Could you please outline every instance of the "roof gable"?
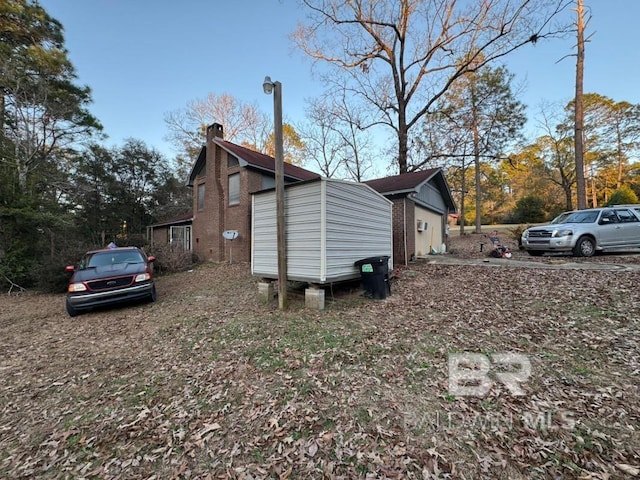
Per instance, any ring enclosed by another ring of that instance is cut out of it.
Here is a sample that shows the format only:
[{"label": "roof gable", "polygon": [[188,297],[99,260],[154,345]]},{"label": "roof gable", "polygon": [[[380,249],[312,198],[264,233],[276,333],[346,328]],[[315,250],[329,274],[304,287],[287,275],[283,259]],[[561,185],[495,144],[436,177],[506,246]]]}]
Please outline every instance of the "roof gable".
[{"label": "roof gable", "polygon": [[437,186],[444,202],[447,207],[452,212],[456,210],[455,203],[452,196],[447,182],[441,169],[439,168],[429,169],[401,174],[393,176],[370,180],[364,182],[372,188],[385,196],[396,195],[408,195],[418,193],[427,182],[433,181]]},{"label": "roof gable", "polygon": [[[228,152],[245,162],[243,166],[251,167],[271,172],[275,172],[275,159],[272,157],[239,145],[218,138],[214,138],[214,142]],[[288,163],[284,163],[284,175],[299,180],[309,180],[319,177],[320,175],[300,167]]]},{"label": "roof gable", "polygon": [[193,187],[195,180],[198,175],[206,165],[206,146],[203,146],[200,151],[197,159],[192,168],[188,179],[186,185]]},{"label": "roof gable", "polygon": [[370,180],[364,182],[375,190],[382,194],[393,194],[417,192],[422,184],[426,182],[441,169],[431,169],[401,174],[393,176]]},{"label": "roof gable", "polygon": [[[214,138],[213,143],[232,155],[238,158],[241,166],[260,170],[272,173],[275,173],[275,158],[219,138]],[[284,163],[284,175],[292,180],[310,180],[321,176],[316,173],[295,165]],[[206,163],[206,146],[203,146],[189,176],[188,185],[193,186],[196,176]]]}]

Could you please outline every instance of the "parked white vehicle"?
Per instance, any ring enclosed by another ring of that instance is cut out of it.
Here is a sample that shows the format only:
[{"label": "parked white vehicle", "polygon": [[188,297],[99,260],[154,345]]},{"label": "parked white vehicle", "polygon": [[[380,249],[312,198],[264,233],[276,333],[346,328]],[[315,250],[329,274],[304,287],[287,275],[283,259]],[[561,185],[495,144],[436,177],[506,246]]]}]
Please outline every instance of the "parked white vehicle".
[{"label": "parked white vehicle", "polygon": [[635,248],[640,248],[640,210],[635,206],[615,206],[609,207],[580,210],[571,213],[559,223],[533,227],[524,231],[521,238],[523,247],[531,256],[540,256],[547,252],[572,252],[574,256],[590,257],[597,251],[617,250]]}]

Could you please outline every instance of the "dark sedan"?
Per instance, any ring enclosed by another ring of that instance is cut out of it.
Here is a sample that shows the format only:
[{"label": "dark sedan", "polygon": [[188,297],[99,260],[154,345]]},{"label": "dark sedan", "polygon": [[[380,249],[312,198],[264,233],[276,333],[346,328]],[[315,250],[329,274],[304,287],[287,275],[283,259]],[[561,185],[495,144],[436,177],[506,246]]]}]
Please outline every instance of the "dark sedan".
[{"label": "dark sedan", "polygon": [[66,309],[69,315],[73,317],[86,310],[121,303],[146,300],[152,302],[156,300],[156,291],[153,279],[151,264],[156,258],[146,256],[138,247],[116,247],[86,252],[77,268],[68,265],[64,270],[73,274],[70,280],[66,301]]}]

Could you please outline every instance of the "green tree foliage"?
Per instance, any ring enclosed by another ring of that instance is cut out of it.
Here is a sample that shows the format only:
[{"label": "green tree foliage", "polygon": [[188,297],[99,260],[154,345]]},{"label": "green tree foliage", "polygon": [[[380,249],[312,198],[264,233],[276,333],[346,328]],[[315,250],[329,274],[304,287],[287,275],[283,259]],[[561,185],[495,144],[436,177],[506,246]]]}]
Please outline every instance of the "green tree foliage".
[{"label": "green tree foliage", "polygon": [[175,175],[162,155],[139,140],[128,139],[123,146],[108,150],[98,145],[92,145],[89,149],[78,156],[74,178],[76,183],[72,199],[77,215],[77,224],[94,245],[103,245],[115,239],[119,243],[129,243],[133,237],[140,238],[145,232],[146,226],[156,221],[166,219],[191,210],[191,190],[179,179]]},{"label": "green tree foliage", "polygon": [[[590,206],[597,206],[606,203],[613,191],[632,181],[633,172],[631,165],[633,158],[637,159],[640,152],[640,105],[634,104],[624,101],[616,101],[608,97],[595,93],[586,93],[584,97],[584,160],[588,202]],[[569,102],[565,108],[565,120],[558,126],[558,130],[566,132],[571,128],[575,102]]]},{"label": "green tree foliage", "polygon": [[35,192],[27,190],[30,174],[47,163],[58,159],[55,154],[82,138],[93,133],[101,127],[87,109],[91,99],[89,87],[77,87],[75,71],[65,52],[62,26],[45,12],[36,2],[15,0],[0,0],[0,67],[1,75],[0,122],[2,141],[3,163],[8,165],[14,177],[14,193],[30,194]]},{"label": "green tree foliage", "polygon": [[5,277],[30,285],[38,275],[34,265],[41,265],[58,254],[61,243],[66,243],[66,230],[71,226],[70,213],[62,200],[70,190],[67,172],[67,159],[74,144],[99,131],[100,125],[87,109],[91,100],[89,87],[77,86],[75,71],[65,52],[62,26],[45,11],[37,2],[28,0],[0,0],[0,219],[0,282]]},{"label": "green tree foliage", "polygon": [[544,208],[544,202],[542,198],[534,195],[529,195],[519,199],[516,203],[515,209],[513,213],[513,217],[514,223],[536,223],[543,222],[546,216]]},{"label": "green tree foliage", "polygon": [[614,192],[609,201],[607,205],[638,204],[638,198],[636,194],[630,187],[626,186],[622,186]]},{"label": "green tree foliage", "polygon": [[[474,166],[474,176],[472,180],[475,190],[475,213],[476,231],[480,231],[483,197],[483,183],[489,188],[491,184],[501,183],[483,174],[482,164],[495,164],[498,159],[503,156],[505,147],[516,140],[526,120],[523,104],[517,100],[511,87],[513,76],[503,67],[494,68],[486,66],[459,78],[449,89],[437,105],[438,113],[427,117],[428,121],[424,124],[425,137],[430,143],[423,145],[425,152],[424,160],[416,166],[423,166],[435,158],[448,163],[453,163],[460,166],[460,172],[464,174],[470,165]],[[460,185],[460,191],[467,191],[466,182],[464,187]]]}]

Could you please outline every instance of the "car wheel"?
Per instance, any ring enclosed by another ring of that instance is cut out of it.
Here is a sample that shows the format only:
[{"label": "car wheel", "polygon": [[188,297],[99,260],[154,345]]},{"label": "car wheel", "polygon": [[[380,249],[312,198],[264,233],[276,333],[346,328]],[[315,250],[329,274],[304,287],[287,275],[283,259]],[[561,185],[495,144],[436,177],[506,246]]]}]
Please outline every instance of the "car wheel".
[{"label": "car wheel", "polygon": [[69,316],[72,317],[78,316],[80,312],[72,306],[68,299],[66,301],[66,310]]},{"label": "car wheel", "polygon": [[150,294],[148,298],[148,301],[151,303],[155,302],[157,299],[157,295],[155,285],[154,285]]},{"label": "car wheel", "polygon": [[573,250],[574,255],[582,257],[589,257],[593,256],[596,250],[594,240],[589,237],[584,237],[578,238],[578,240]]},{"label": "car wheel", "polygon": [[529,250],[527,251],[530,256],[536,256],[534,257],[541,256],[546,252],[542,251],[533,250]]}]

